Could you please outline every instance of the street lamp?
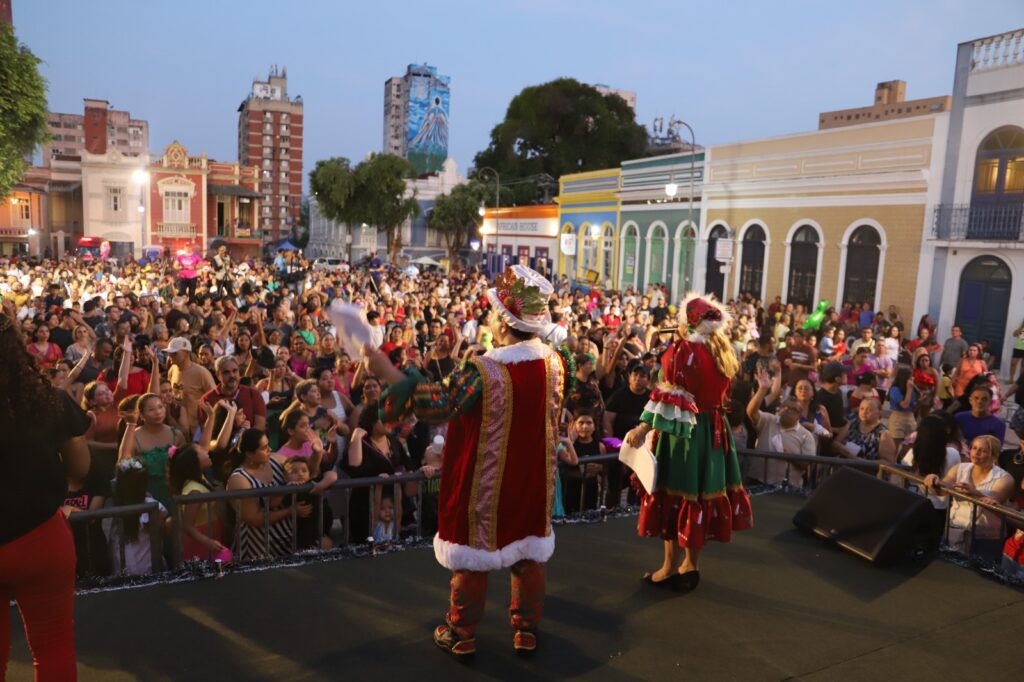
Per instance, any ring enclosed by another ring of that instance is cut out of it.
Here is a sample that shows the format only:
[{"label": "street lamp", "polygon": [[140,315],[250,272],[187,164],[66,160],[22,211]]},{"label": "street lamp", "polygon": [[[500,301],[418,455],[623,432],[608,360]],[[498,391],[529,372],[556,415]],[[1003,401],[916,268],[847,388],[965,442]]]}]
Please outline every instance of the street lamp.
[{"label": "street lamp", "polygon": [[475,252],[480,250],[481,244],[480,240],[474,238],[470,240],[470,248]]},{"label": "street lamp", "polygon": [[[675,122],[685,126],[690,133],[691,137],[690,162],[690,176],[689,181],[690,187],[688,205],[688,221],[692,229],[697,232],[693,219],[694,184],[695,176],[695,135],[691,126],[685,122],[680,120],[675,120]],[[665,187],[665,193],[670,199],[675,197],[678,191],[678,187],[675,181],[673,169],[670,181]]]},{"label": "street lamp", "polygon": [[145,220],[144,216],[145,210],[145,197],[146,187],[150,178],[149,173],[143,168],[137,168],[131,173],[132,180],[140,189],[139,202],[137,207],[137,211],[140,215],[140,237],[144,243],[139,246],[145,246],[147,240]]}]

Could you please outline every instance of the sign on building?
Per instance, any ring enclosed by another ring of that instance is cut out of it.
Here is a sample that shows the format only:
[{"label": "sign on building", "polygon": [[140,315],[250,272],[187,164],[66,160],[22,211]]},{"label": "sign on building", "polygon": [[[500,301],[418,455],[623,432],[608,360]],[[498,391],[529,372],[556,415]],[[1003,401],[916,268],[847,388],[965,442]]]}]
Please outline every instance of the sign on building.
[{"label": "sign on building", "polygon": [[730,239],[717,239],[715,245],[715,259],[724,263],[732,260],[733,256],[733,241]]},{"label": "sign on building", "polygon": [[560,240],[560,247],[562,254],[569,256],[574,256],[576,253],[576,235],[573,233],[566,233],[561,235]]}]

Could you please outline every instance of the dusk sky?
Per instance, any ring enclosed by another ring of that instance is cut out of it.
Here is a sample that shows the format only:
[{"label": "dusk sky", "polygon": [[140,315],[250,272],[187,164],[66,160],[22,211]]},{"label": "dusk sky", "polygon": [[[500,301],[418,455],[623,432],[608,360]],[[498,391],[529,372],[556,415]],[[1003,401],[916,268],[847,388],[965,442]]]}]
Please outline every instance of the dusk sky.
[{"label": "dusk sky", "polygon": [[272,63],[287,67],[290,95],[302,95],[305,105],[305,174],[318,159],[341,155],[357,161],[382,145],[383,81],[404,72],[407,64],[427,62],[451,77],[450,153],[464,172],[520,88],[565,76],[637,92],[637,120],[647,126],[657,116],[679,115],[694,126],[699,144],[707,145],[815,129],[818,112],[870,104],[877,81],[905,79],[908,99],[951,93],[956,43],[1024,27],[1024,1],[891,0],[837,3],[815,1],[749,2],[638,2],[543,0],[492,2],[371,2],[194,0],[172,3],[129,0],[14,0],[15,32],[43,61],[51,111],[82,113],[82,98],[99,98],[150,122],[150,148],[158,152],[176,138],[191,151],[226,161],[237,159],[237,112],[255,77],[265,78]]}]

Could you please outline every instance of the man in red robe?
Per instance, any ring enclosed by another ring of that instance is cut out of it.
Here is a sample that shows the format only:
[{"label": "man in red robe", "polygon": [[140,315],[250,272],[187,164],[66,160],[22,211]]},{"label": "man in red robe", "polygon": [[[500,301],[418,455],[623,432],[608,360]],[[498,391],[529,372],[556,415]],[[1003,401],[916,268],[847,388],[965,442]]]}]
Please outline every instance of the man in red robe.
[{"label": "man in red robe", "polygon": [[535,651],[545,592],[545,563],[555,551],[551,520],[555,484],[557,423],[564,396],[570,392],[575,372],[571,357],[554,350],[539,340],[551,327],[547,301],[553,290],[548,281],[528,267],[516,265],[507,269],[487,295],[497,319],[493,332],[498,347],[466,362],[442,383],[431,383],[414,369],[403,375],[378,351],[366,349],[370,371],[391,385],[383,399],[384,418],[390,421],[412,410],[418,418],[434,424],[450,422],[443,457],[435,553],[438,562],[452,571],[450,607],[445,622],[434,630],[435,644],[459,658],[475,654],[475,630],[483,614],[488,572],[510,568],[513,592],[510,607],[514,650],[525,656]]}]

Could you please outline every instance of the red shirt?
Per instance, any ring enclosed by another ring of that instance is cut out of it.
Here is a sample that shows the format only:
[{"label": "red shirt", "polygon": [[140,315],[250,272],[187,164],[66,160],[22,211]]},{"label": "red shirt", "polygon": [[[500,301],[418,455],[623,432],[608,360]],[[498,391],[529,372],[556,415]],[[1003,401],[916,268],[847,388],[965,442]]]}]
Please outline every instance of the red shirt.
[{"label": "red shirt", "polygon": [[234,394],[221,393],[223,386],[219,385],[202,396],[202,401],[212,407],[216,405],[219,400],[223,399],[235,402],[244,413],[250,424],[255,424],[256,416],[266,417],[266,405],[260,393],[251,387],[239,384]]}]

